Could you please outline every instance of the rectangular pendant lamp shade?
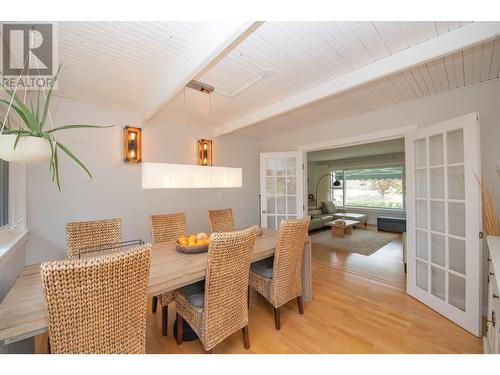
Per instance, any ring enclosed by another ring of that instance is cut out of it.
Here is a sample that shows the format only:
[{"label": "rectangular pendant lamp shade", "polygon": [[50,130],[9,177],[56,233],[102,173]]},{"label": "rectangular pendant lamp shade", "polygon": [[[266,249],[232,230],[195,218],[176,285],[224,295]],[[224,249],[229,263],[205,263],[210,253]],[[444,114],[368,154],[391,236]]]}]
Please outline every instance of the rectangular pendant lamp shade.
[{"label": "rectangular pendant lamp shade", "polygon": [[242,168],[220,167],[184,164],[158,163],[154,162],[142,162],[142,189],[153,189],[204,188],[242,188]]}]

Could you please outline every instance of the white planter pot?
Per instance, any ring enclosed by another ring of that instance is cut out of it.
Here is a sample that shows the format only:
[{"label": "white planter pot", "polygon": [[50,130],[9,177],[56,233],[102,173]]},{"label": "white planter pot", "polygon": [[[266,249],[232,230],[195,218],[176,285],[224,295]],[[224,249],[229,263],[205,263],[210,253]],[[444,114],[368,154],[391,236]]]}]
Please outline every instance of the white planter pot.
[{"label": "white planter pot", "polygon": [[17,162],[31,164],[38,164],[48,162],[51,157],[51,148],[49,142],[44,138],[29,136],[21,137],[15,149],[14,150],[14,145],[17,135],[11,134],[2,134],[0,137],[0,158],[10,162]]}]

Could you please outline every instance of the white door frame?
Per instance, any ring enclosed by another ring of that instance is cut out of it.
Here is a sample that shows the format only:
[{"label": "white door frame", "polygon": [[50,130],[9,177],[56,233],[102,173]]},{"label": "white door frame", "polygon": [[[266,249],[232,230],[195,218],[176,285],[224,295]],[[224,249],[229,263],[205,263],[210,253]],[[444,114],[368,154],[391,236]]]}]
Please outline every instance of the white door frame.
[{"label": "white door frame", "polygon": [[344,147],[375,142],[384,141],[404,137],[408,134],[417,130],[418,128],[417,124],[412,124],[412,125],[400,127],[374,132],[362,134],[357,136],[334,139],[297,147],[298,150],[307,152],[325,149]]},{"label": "white door frame", "polygon": [[[416,131],[418,128],[417,124],[411,124],[413,125],[404,126],[375,132],[367,133],[356,136],[329,140],[297,147],[298,150],[303,152],[304,174],[304,214],[307,214],[308,194],[307,178],[308,176],[308,165],[307,152],[316,151],[324,149],[331,149],[351,146],[371,143],[390,140],[400,138],[406,138],[406,135]],[[406,202],[404,202],[404,206],[406,207]]]}]

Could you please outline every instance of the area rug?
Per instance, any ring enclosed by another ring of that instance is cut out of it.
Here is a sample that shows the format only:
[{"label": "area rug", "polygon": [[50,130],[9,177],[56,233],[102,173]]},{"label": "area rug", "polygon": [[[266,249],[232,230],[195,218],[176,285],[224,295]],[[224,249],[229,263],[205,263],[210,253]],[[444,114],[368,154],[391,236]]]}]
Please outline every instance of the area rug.
[{"label": "area rug", "polygon": [[335,250],[342,251],[352,252],[367,256],[372,254],[394,240],[394,237],[383,233],[369,230],[360,229],[352,230],[352,235],[347,235],[343,238],[339,237],[333,237],[330,230],[312,234],[312,243]]}]

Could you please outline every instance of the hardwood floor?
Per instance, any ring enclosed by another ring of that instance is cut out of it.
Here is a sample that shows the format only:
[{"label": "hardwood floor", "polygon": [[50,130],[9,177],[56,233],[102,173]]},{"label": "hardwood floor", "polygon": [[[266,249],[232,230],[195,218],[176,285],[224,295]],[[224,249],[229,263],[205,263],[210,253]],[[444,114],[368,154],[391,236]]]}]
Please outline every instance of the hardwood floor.
[{"label": "hardwood floor", "polygon": [[[304,315],[299,314],[296,301],[292,300],[281,309],[281,331],[275,331],[273,307],[253,290],[251,296],[249,331],[250,345],[249,351],[244,349],[241,331],[236,332],[214,348],[214,353],[418,353],[482,353],[482,341],[406,294],[402,289],[343,271],[323,263],[313,251],[313,302],[304,304]],[[175,318],[174,307],[170,307],[168,337],[161,337],[161,314],[152,314],[148,305],[147,328],[147,353],[203,353],[203,348],[198,340],[177,345],[172,334],[172,326]],[[45,352],[46,335],[42,335],[37,338],[37,352]]]},{"label": "hardwood floor", "polygon": [[[314,246],[314,239],[315,235],[321,235],[321,232],[314,232],[310,234],[313,242],[313,256],[315,260],[338,269],[392,285],[401,288],[406,289],[406,279],[403,264],[403,255],[401,235],[395,233],[383,232],[385,236],[393,237],[394,240],[369,256],[346,251],[336,251],[330,248],[322,246]],[[375,225],[367,225],[366,230],[373,231],[378,231]],[[365,230],[362,227],[355,230]]]}]

